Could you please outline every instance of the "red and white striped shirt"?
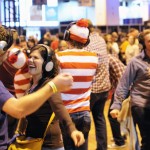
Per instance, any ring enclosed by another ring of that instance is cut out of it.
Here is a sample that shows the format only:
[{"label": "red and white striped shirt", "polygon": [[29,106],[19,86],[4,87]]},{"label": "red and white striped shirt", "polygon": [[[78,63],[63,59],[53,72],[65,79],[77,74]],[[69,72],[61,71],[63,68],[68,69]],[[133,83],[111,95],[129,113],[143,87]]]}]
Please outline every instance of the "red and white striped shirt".
[{"label": "red and white striped shirt", "polygon": [[65,50],[61,52],[56,53],[57,58],[59,62],[60,68],[60,72],[66,72],[70,73],[73,77],[74,81],[72,88],[68,91],[61,94],[62,95],[62,99],[69,113],[72,113],[82,111],[90,110],[89,103],[91,91],[91,87],[94,74],[95,75],[98,64],[98,58],[96,53],[91,52],[84,50],[74,49],[70,49],[72,50]]},{"label": "red and white striped shirt", "polygon": [[15,94],[17,98],[24,96],[26,91],[30,86],[31,76],[28,72],[28,66],[26,65],[27,66],[23,68],[18,70],[15,75],[14,78],[14,82]]}]

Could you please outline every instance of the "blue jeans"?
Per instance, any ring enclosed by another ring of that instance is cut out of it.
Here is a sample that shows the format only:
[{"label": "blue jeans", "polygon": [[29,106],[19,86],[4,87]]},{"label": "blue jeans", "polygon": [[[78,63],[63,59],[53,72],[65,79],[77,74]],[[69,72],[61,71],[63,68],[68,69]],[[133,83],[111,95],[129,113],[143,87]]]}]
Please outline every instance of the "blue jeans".
[{"label": "blue jeans", "polygon": [[108,97],[108,92],[104,92],[100,93],[91,93],[90,105],[91,109],[94,122],[96,135],[97,149],[95,150],[107,150],[107,136],[106,123],[104,113],[104,109],[105,103]]},{"label": "blue jeans", "polygon": [[75,147],[73,140],[71,139],[69,135],[66,131],[67,131],[67,129],[64,123],[60,123],[61,131],[62,131],[63,139],[65,150],[88,150],[88,137],[91,125],[91,123],[90,112],[88,111],[81,111],[83,112],[79,112],[71,114],[70,115],[77,129],[83,133],[84,134],[85,142],[84,144],[79,147]]}]

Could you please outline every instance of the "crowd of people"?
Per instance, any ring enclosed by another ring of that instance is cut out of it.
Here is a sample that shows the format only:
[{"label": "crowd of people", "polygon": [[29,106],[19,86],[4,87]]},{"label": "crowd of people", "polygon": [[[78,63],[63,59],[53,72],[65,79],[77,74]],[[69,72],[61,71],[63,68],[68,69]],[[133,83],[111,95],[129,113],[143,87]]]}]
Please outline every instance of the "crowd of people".
[{"label": "crowd of people", "polygon": [[[6,150],[8,146],[7,140],[13,137],[18,121],[27,120],[26,137],[42,138],[50,117],[55,112],[55,118],[48,128],[43,145],[42,150],[88,150],[88,138],[91,125],[91,113],[94,121],[97,150],[103,150],[126,147],[127,133],[124,133],[120,123],[117,118],[122,107],[122,103],[126,98],[130,96],[130,100],[132,116],[135,128],[138,126],[142,141],[137,140],[136,144],[132,150],[149,150],[150,132],[149,126],[150,124],[150,118],[149,114],[150,110],[150,94],[149,90],[150,72],[150,29],[146,29],[140,32],[138,29],[132,28],[127,32],[123,32],[101,33],[99,29],[95,28],[89,19],[81,19],[75,22],[71,22],[67,27],[64,33],[60,33],[53,35],[49,32],[45,33],[39,41],[32,35],[28,37],[21,35],[15,30],[0,26],[0,81],[0,150]],[[107,140],[107,128],[104,113],[104,108],[110,92],[112,93],[111,101],[108,115],[113,137],[113,142],[108,145]]]}]

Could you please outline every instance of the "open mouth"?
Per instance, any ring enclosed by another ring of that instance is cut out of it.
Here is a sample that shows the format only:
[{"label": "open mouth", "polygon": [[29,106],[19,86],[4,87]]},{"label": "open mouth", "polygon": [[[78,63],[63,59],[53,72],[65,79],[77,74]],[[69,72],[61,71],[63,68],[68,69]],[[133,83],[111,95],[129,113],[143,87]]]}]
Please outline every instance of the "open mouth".
[{"label": "open mouth", "polygon": [[28,68],[32,68],[30,69],[36,68],[36,66],[34,64],[30,63],[28,64]]},{"label": "open mouth", "polygon": [[31,65],[29,65],[29,68],[34,69],[32,68],[37,68],[35,66]]}]

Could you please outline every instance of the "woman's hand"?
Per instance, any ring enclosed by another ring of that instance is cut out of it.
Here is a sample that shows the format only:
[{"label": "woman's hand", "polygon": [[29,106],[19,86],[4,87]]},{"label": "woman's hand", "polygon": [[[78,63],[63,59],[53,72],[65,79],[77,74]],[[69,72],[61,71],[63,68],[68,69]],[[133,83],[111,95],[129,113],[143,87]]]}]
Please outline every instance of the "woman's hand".
[{"label": "woman's hand", "polygon": [[73,81],[73,77],[68,73],[61,73],[55,77],[52,81],[55,85],[57,89],[57,91],[62,92],[67,91],[72,87]]},{"label": "woman's hand", "polygon": [[74,142],[75,146],[79,147],[80,146],[85,142],[84,136],[83,133],[77,130],[75,130],[71,133],[71,137]]}]

